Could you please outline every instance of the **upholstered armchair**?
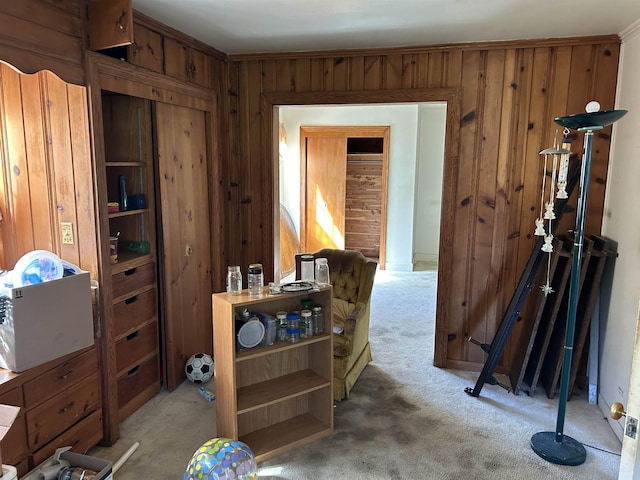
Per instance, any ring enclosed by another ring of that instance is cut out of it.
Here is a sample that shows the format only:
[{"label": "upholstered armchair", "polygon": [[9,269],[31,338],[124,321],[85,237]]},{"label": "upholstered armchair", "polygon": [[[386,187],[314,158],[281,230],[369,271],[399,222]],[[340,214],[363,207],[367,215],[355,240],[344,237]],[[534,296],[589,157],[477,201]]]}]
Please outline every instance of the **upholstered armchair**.
[{"label": "upholstered armchair", "polygon": [[[351,250],[323,249],[313,254],[314,258],[327,258],[333,292],[333,299],[332,303],[333,315],[332,323],[334,328],[333,338],[334,364],[333,392],[334,400],[338,401],[349,397],[349,393],[363,370],[372,359],[369,338],[370,310],[370,299],[377,265],[376,261],[368,259],[359,251]],[[296,277],[300,277],[301,253],[296,258]]]}]

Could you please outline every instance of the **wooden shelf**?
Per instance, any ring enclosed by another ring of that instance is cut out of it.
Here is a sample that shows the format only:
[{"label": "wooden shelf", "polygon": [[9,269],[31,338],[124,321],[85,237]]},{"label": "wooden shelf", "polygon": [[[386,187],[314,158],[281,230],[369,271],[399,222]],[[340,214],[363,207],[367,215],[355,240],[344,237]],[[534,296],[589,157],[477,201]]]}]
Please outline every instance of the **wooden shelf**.
[{"label": "wooden shelf", "polygon": [[258,357],[261,357],[266,354],[299,348],[304,345],[331,340],[331,336],[327,333],[322,333],[324,334],[317,335],[303,339],[296,343],[290,343],[277,341],[274,345],[257,347],[250,349],[239,351],[236,356],[236,362],[238,363],[254,359]]},{"label": "wooden shelf", "polygon": [[238,415],[243,413],[317,390],[329,386],[331,382],[308,369],[279,377],[273,380],[266,381],[240,388],[237,390]]},{"label": "wooden shelf", "polygon": [[137,210],[132,210],[122,211],[114,213],[109,213],[108,216],[110,219],[123,217],[139,215],[144,213],[148,213],[150,209],[135,209]]},{"label": "wooden shelf", "polygon": [[332,426],[323,423],[312,415],[308,413],[269,426],[240,437],[239,440],[249,445],[256,458],[256,462],[262,462],[281,454],[327,436],[332,433]]},{"label": "wooden shelf", "polygon": [[106,167],[128,167],[143,168],[147,165],[146,164],[145,162],[135,161],[130,161],[127,160],[123,161],[106,161],[105,164]]}]

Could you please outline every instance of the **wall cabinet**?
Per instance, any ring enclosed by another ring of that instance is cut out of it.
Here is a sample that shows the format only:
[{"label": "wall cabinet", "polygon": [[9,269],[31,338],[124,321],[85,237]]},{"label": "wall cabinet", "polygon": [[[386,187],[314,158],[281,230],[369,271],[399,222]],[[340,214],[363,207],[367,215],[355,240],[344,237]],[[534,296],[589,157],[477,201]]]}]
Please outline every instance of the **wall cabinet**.
[{"label": "wall cabinet", "polygon": [[[318,439],[331,435],[333,431],[332,363],[333,357],[331,326],[331,287],[324,287],[320,291],[309,293],[269,295],[267,287],[261,299],[250,298],[246,289],[239,297],[222,293],[213,295],[213,310],[217,429],[217,436],[238,439],[249,445],[258,461],[263,461]],[[324,309],[324,334],[302,339],[297,343],[277,342],[273,345],[237,351],[235,317],[240,317],[244,309],[274,315],[278,311],[299,311],[302,298],[310,298]]]}]

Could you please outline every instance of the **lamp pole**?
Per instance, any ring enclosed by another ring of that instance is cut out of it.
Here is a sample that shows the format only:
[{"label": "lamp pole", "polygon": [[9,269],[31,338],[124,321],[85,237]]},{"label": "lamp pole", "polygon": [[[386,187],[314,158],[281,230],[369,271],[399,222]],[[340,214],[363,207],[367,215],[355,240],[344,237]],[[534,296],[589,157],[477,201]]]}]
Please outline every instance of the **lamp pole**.
[{"label": "lamp pole", "polygon": [[585,132],[584,139],[582,164],[578,195],[572,264],[565,338],[557,419],[555,432],[538,432],[531,437],[531,448],[540,456],[550,462],[563,465],[580,465],[586,460],[586,451],[580,442],[564,434],[564,427],[571,369],[575,328],[579,297],[580,277],[589,181],[592,154],[593,132],[613,123],[626,114],[627,110],[615,110],[599,111],[600,105],[596,102],[590,102],[587,106],[587,113],[584,113],[555,118],[555,122],[563,126]]}]

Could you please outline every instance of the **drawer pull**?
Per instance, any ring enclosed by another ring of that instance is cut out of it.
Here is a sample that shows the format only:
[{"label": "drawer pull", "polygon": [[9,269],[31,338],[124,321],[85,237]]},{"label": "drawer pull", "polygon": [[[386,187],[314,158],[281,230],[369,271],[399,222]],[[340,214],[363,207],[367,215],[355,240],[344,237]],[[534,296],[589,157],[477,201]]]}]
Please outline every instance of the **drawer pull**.
[{"label": "drawer pull", "polygon": [[134,367],[130,370],[127,372],[127,376],[132,376],[137,373],[138,369],[139,371],[139,366],[135,366],[137,367]]},{"label": "drawer pull", "polygon": [[129,341],[135,338],[139,333],[139,331],[134,331],[136,332],[133,332],[126,337],[126,340]]},{"label": "drawer pull", "polygon": [[66,373],[58,376],[57,379],[60,380],[65,380],[71,376],[74,372],[73,368]]},{"label": "drawer pull", "polygon": [[63,414],[69,411],[74,406],[75,402],[76,401],[72,401],[66,406],[62,408],[58,411],[59,414]]},{"label": "drawer pull", "polygon": [[129,305],[137,301],[138,297],[137,295],[132,297],[131,297],[125,300],[125,304]]},{"label": "drawer pull", "polygon": [[137,269],[136,267],[129,269],[124,271],[124,275],[127,276],[129,276],[135,274]]}]

